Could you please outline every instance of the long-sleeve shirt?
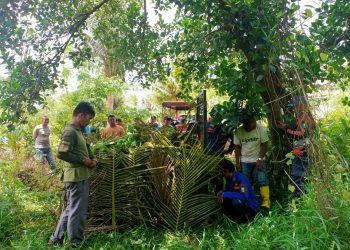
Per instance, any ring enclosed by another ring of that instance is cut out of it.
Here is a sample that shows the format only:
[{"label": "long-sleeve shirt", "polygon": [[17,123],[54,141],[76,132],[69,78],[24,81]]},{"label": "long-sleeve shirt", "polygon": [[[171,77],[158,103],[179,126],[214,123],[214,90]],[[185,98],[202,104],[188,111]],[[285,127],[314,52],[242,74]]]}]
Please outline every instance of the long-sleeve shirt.
[{"label": "long-sleeve shirt", "polygon": [[293,136],[293,149],[292,154],[295,155],[304,155],[305,153],[305,147],[308,143],[308,139],[307,130],[308,126],[314,126],[314,121],[311,116],[308,115],[304,113],[298,117],[294,128],[286,128],[286,131],[289,136]]},{"label": "long-sleeve shirt", "polygon": [[226,181],[226,188],[223,192],[222,195],[223,199],[239,199],[247,203],[251,210],[255,212],[259,211],[259,204],[251,185],[249,181],[244,175],[240,173],[235,171],[233,174],[232,179]]},{"label": "long-sleeve shirt", "polygon": [[87,144],[85,139],[82,133],[82,129],[78,127],[71,124],[71,125],[66,126],[62,134],[60,144],[58,150],[57,157],[60,159],[69,163],[70,164],[63,169],[63,173],[62,180],[65,182],[76,182],[88,179],[91,175],[91,169],[84,165],[84,159],[91,159],[94,157],[90,149]]}]

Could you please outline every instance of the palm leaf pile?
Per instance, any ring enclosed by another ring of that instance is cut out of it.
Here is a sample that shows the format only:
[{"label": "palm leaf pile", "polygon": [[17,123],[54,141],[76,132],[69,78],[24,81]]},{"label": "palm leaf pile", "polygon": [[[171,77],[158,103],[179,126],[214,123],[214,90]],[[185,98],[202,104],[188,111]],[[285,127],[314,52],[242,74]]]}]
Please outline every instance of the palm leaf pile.
[{"label": "palm leaf pile", "polygon": [[125,226],[134,226],[145,224],[165,228],[176,231],[195,227],[218,211],[219,207],[215,196],[208,193],[208,187],[211,179],[218,175],[217,166],[219,161],[218,157],[206,155],[199,144],[192,146],[183,144],[177,147],[173,146],[169,141],[158,136],[153,143],[134,149],[128,154],[112,149],[98,153],[99,162],[97,170],[92,178],[88,223],[90,228],[107,229],[113,229]]}]

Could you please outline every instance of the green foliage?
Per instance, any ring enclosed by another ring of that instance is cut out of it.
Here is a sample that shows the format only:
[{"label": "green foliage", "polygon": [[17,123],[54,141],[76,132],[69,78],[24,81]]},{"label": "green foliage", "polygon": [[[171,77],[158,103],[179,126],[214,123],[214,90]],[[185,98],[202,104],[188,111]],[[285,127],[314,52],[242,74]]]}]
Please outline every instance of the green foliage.
[{"label": "green foliage", "polygon": [[[37,105],[45,104],[45,91],[55,89],[58,85],[63,86],[63,82],[59,78],[59,66],[68,56],[74,63],[76,68],[92,57],[91,40],[101,42],[104,50],[108,52],[103,59],[107,65],[117,65],[115,61],[119,60],[117,73],[122,79],[126,70],[138,70],[143,72],[152,65],[145,62],[148,51],[156,45],[157,34],[153,32],[149,26],[139,1],[133,0],[128,1],[104,0],[97,3],[93,1],[69,1],[59,2],[33,0],[30,4],[21,4],[21,1],[10,1],[6,0],[1,2],[0,7],[1,15],[4,21],[0,25],[0,48],[2,63],[10,73],[10,77],[1,83],[1,104],[4,109],[1,115],[2,120],[16,121],[24,112],[35,112]],[[91,38],[88,34],[93,34]]]},{"label": "green foliage", "polygon": [[256,117],[257,120],[261,119],[267,112],[263,113],[262,107],[262,101],[257,95],[257,98],[248,100],[240,101],[234,101],[236,100],[228,101],[223,102],[225,103],[215,105],[209,114],[213,117],[213,123],[216,124],[222,123],[225,127],[227,131],[231,131],[237,128],[241,124],[243,120],[251,116]]},{"label": "green foliage", "polygon": [[[349,223],[349,207],[343,197],[336,194],[334,195],[336,202],[334,207],[328,207],[317,202],[319,195],[315,194],[315,189],[311,186],[309,194],[302,199],[298,209],[288,211],[288,207],[274,206],[267,216],[258,215],[254,222],[247,224],[237,224],[224,216],[218,216],[214,222],[201,229],[182,231],[176,233],[158,228],[151,228],[144,226],[121,231],[104,232],[96,231],[87,235],[83,248],[102,249],[134,248],[141,249],[224,249],[232,248],[237,249],[248,249],[252,248],[261,249],[296,249],[301,248],[324,249],[348,249],[350,244],[348,231]],[[0,244],[1,249],[47,249],[47,241],[56,224],[56,216],[48,212],[46,207],[57,206],[58,197],[51,191],[47,192],[29,191],[15,176],[16,167],[12,163],[5,166],[2,161],[0,173],[0,222],[2,230],[0,232],[1,237]],[[336,183],[338,189],[349,191],[349,181],[342,184]],[[329,218],[329,211],[334,216]],[[57,249],[64,249],[64,247],[57,247]]]},{"label": "green foliage", "polygon": [[[99,167],[92,179],[89,227],[110,228],[146,224],[169,229],[175,231],[192,228],[208,218],[218,210],[218,204],[215,196],[206,194],[205,190],[211,180],[216,174],[216,169],[218,161],[216,157],[206,155],[199,144],[189,148],[184,145],[176,148],[160,135],[157,140],[157,145],[150,144],[146,146],[131,150],[128,155],[114,147],[98,152]],[[107,199],[106,193],[112,194]]]},{"label": "green foliage", "polygon": [[322,61],[322,79],[332,82],[337,82],[344,91],[349,84],[349,68],[346,61],[349,61],[350,57],[350,52],[349,48],[350,42],[348,38],[350,34],[348,27],[349,25],[348,14],[350,10],[350,5],[348,1],[344,0],[338,0],[334,1],[324,1],[319,9],[316,10],[319,12],[318,18],[312,24],[310,30],[311,38],[320,49],[320,57]]},{"label": "green foliage", "polygon": [[345,162],[350,162],[350,146],[346,143],[344,143],[344,138],[348,138],[350,135],[350,123],[349,108],[345,106],[334,104],[338,108],[330,113],[324,118],[320,120],[320,127],[323,137],[325,143],[325,147],[329,153],[342,162],[347,161]]}]

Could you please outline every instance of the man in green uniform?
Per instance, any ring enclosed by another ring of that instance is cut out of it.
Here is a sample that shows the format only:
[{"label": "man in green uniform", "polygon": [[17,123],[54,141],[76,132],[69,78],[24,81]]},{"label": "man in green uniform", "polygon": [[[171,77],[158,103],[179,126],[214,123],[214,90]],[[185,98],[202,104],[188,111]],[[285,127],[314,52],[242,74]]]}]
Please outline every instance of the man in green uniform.
[{"label": "man in green uniform", "polygon": [[64,233],[68,233],[68,239],[72,247],[78,247],[83,240],[84,227],[86,222],[88,205],[89,191],[89,178],[91,174],[91,170],[95,169],[97,162],[90,150],[82,133],[84,127],[88,125],[91,119],[95,116],[95,111],[89,102],[80,102],[74,110],[73,113],[72,123],[65,128],[63,132],[57,154],[58,158],[69,163],[69,165],[63,169],[62,179],[66,189],[67,205],[61,216],[55,231],[50,238],[49,243],[50,245],[63,243]]}]

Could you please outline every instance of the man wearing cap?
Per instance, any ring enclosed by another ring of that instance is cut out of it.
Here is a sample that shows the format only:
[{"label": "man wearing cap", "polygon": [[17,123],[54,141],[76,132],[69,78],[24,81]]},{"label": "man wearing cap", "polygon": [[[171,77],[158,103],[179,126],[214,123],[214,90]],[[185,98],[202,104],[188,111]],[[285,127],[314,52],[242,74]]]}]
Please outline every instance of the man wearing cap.
[{"label": "man wearing cap", "polygon": [[219,164],[219,165],[223,172],[226,182],[225,189],[217,191],[217,197],[220,204],[222,205],[224,212],[230,215],[239,222],[246,222],[254,218],[254,217],[259,210],[259,204],[251,185],[249,181],[244,175],[239,172],[234,170],[234,166],[232,162],[224,158]]},{"label": "man wearing cap", "polygon": [[306,191],[304,183],[305,181],[305,177],[309,169],[310,163],[310,159],[307,154],[306,148],[309,143],[308,130],[314,126],[314,121],[311,116],[306,109],[306,102],[305,98],[299,96],[295,96],[293,100],[292,106],[293,106],[297,119],[294,127],[288,127],[285,123],[281,122],[277,122],[277,127],[285,131],[287,136],[293,139],[293,149],[292,153],[294,157],[292,164],[291,181],[289,186],[289,190],[293,193],[293,197],[298,197],[302,195]]},{"label": "man wearing cap", "polygon": [[265,209],[270,209],[270,197],[269,186],[264,158],[268,148],[268,144],[269,138],[266,129],[260,125],[257,124],[254,116],[250,116],[243,120],[243,126],[239,127],[234,135],[235,154],[236,160],[236,167],[238,171],[242,171],[251,183],[253,179],[259,184],[261,197],[262,199],[261,207]]}]

